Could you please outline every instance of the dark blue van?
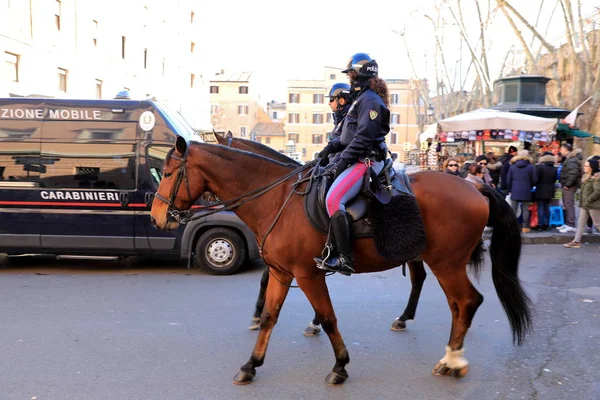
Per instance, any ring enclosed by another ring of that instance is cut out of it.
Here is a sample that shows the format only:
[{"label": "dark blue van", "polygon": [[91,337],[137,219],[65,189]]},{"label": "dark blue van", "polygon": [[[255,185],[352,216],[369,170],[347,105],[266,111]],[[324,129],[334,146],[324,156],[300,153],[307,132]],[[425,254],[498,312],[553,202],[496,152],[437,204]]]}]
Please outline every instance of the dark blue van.
[{"label": "dark blue van", "polygon": [[259,258],[256,241],[252,233],[234,213],[224,212],[195,220],[175,231],[159,231],[151,227],[149,218],[150,206],[161,178],[164,159],[178,135],[190,141],[202,141],[182,117],[158,102],[147,100],[78,100],[23,98],[0,98],[0,252],[11,255],[32,253],[41,254],[122,256],[160,254],[185,258],[214,274],[234,274],[246,260]]}]

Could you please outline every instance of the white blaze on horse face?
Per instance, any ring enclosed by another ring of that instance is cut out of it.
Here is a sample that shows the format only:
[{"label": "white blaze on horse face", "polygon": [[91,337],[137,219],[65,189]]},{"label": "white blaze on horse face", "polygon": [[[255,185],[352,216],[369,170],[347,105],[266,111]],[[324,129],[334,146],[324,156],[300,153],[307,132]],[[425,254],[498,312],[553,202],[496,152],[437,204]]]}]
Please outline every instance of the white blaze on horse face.
[{"label": "white blaze on horse face", "polygon": [[467,359],[463,357],[465,349],[463,347],[462,349],[453,351],[449,346],[446,346],[446,355],[440,361],[440,363],[452,369],[459,369],[464,367],[468,365],[469,363]]}]

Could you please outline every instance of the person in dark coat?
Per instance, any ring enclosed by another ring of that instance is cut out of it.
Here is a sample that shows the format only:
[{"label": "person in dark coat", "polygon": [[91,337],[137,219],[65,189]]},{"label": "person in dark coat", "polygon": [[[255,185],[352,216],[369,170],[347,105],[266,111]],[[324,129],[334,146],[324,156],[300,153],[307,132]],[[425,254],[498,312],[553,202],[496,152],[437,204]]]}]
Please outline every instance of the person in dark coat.
[{"label": "person in dark coat", "polygon": [[581,185],[582,171],[582,158],[581,149],[577,149],[573,150],[572,146],[565,142],[561,147],[561,153],[565,158],[559,179],[562,189],[564,207],[566,211],[565,226],[558,229],[563,233],[572,232],[576,232],[575,223],[575,194],[577,190]]},{"label": "person in dark coat", "polygon": [[470,166],[475,163],[475,160],[473,159],[469,159],[471,160],[466,160],[460,169],[459,173],[460,177],[465,178],[466,178],[469,173]]},{"label": "person in dark coat", "polygon": [[443,162],[443,169],[445,173],[453,175],[458,176],[460,177],[459,170],[459,163],[458,159],[454,158],[450,158]]},{"label": "person in dark coat", "polygon": [[507,153],[502,155],[499,160],[502,164],[500,175],[500,188],[502,192],[506,194],[508,192],[507,177],[508,172],[511,165],[510,162],[513,157],[517,155],[517,148],[514,146],[510,146]]},{"label": "person in dark coat", "polygon": [[519,155],[512,158],[510,162],[511,164],[506,178],[508,190],[511,196],[511,205],[516,215],[519,207],[522,207],[522,215],[523,219],[522,232],[527,233],[530,231],[529,226],[529,209],[532,199],[532,193],[531,191],[537,180],[537,175],[536,170],[532,164],[527,150],[522,150]]},{"label": "person in dark coat", "polygon": [[538,225],[532,230],[543,231],[549,229],[550,210],[549,209],[551,200],[554,196],[555,187],[555,183],[557,179],[557,168],[554,166],[555,162],[555,156],[548,152],[539,158],[538,164],[536,166],[537,179],[536,183],[535,198],[537,203],[538,213]]},{"label": "person in dark coat", "polygon": [[487,168],[492,181],[491,182],[493,187],[498,187],[501,172],[502,164],[499,160],[497,160],[493,152],[488,152],[486,155],[488,159],[488,163]]}]

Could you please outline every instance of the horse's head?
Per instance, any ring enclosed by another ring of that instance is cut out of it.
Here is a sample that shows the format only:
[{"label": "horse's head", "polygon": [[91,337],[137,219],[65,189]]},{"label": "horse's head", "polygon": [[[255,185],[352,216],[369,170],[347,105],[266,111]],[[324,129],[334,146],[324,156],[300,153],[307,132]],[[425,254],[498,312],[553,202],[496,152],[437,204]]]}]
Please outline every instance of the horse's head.
[{"label": "horse's head", "polygon": [[[154,227],[163,230],[176,229],[179,225],[170,214],[171,211],[178,210],[185,210],[190,209],[193,204],[204,192],[205,183],[201,176],[198,168],[193,168],[188,159],[190,149],[185,139],[177,137],[175,148],[170,151],[165,160],[163,172],[163,176],[153,202],[151,210],[151,221]],[[190,182],[195,183],[190,186]]]}]

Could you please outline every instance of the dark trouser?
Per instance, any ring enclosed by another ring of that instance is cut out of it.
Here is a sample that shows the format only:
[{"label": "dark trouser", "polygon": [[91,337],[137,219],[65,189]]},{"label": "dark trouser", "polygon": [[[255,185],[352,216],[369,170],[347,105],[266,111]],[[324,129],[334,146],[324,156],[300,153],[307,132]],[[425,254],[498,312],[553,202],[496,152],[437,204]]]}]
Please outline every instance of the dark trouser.
[{"label": "dark trouser", "polygon": [[566,212],[566,217],[565,224],[571,227],[575,227],[575,194],[578,188],[574,187],[571,187],[567,189],[562,188],[563,200],[564,205]]},{"label": "dark trouser", "polygon": [[550,199],[546,200],[539,200],[537,201],[538,213],[538,226],[541,225],[549,225],[550,215],[550,211],[549,209],[551,201]]}]

